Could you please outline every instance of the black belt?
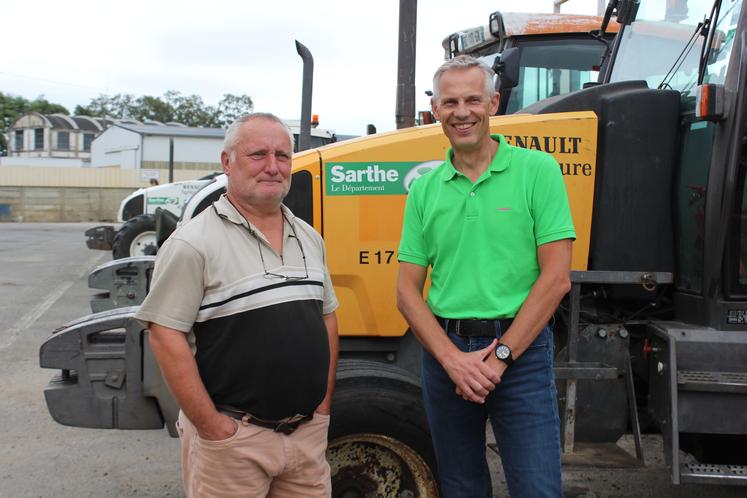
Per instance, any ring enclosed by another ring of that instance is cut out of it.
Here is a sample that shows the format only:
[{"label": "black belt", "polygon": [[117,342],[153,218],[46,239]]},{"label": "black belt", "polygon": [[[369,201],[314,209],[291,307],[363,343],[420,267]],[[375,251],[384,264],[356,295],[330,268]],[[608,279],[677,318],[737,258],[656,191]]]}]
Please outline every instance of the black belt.
[{"label": "black belt", "polygon": [[300,425],[312,419],[313,415],[298,415],[281,420],[275,421],[259,419],[245,412],[240,411],[223,407],[218,407],[218,411],[223,414],[238,420],[269,429],[288,435],[292,434]]},{"label": "black belt", "polygon": [[447,327],[444,328],[448,332],[452,332],[463,337],[496,337],[496,324],[500,327],[501,333],[505,333],[513,322],[513,318],[499,319],[447,319],[440,317],[436,317],[442,327],[448,321]]}]

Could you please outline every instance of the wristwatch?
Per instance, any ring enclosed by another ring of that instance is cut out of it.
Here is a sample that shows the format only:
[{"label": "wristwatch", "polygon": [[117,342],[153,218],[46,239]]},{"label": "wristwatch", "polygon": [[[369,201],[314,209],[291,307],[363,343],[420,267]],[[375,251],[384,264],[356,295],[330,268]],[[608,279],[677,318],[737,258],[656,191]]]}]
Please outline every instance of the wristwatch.
[{"label": "wristwatch", "polygon": [[495,350],[495,354],[498,360],[504,362],[507,366],[511,366],[514,361],[511,350],[506,344],[499,343]]}]

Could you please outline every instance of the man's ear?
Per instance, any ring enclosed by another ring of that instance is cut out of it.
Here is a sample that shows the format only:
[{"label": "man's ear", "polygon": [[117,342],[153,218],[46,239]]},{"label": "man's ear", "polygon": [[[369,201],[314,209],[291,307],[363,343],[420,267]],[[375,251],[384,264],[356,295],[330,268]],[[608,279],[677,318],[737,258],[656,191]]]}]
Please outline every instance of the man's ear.
[{"label": "man's ear", "polygon": [[432,97],[430,101],[431,105],[431,110],[434,116],[437,120],[440,120],[439,111],[439,107],[436,103],[433,97]]},{"label": "man's ear", "polygon": [[230,176],[230,163],[229,158],[230,160],[229,153],[225,150],[221,152],[221,163],[223,170],[224,173],[228,176]]},{"label": "man's ear", "polygon": [[495,115],[497,112],[499,107],[500,99],[500,93],[498,92],[497,91],[491,100],[491,108],[490,106],[491,115]]}]

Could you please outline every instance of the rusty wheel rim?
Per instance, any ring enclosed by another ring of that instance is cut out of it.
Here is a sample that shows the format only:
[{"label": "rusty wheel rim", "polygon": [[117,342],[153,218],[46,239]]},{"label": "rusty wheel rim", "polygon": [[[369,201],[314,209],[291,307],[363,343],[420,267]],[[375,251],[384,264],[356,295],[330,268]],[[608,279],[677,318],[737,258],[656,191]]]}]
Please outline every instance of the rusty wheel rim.
[{"label": "rusty wheel rim", "polygon": [[383,435],[362,433],[342,437],[330,442],[326,455],[331,468],[333,498],[371,498],[381,496],[403,498],[429,498],[439,496],[432,471],[424,459],[410,447],[397,439]]}]

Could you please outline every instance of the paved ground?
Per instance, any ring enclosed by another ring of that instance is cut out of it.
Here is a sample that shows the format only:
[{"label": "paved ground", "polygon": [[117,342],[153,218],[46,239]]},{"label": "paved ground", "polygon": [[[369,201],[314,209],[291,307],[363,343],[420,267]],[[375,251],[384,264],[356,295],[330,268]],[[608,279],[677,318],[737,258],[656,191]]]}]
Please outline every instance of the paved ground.
[{"label": "paved ground", "polygon": [[[118,431],[81,429],[61,426],[52,421],[45,406],[42,391],[53,372],[38,367],[38,348],[55,328],[90,312],[88,303],[91,293],[87,287],[87,277],[90,270],[109,259],[107,252],[86,250],[83,233],[92,224],[22,224],[0,223],[0,380],[0,449],[0,497],[147,497],[182,496],[178,472],[177,442],[164,431]],[[677,487],[671,485],[662,461],[660,437],[648,436],[644,442],[648,466],[641,469],[565,469],[565,492],[568,497],[675,497],[698,498],[747,496],[747,488],[730,488],[688,485]],[[504,486],[499,476],[495,481],[495,496],[505,496]],[[491,454],[491,464],[498,474],[498,459]],[[627,438],[619,444],[629,450],[633,443]]]}]

